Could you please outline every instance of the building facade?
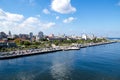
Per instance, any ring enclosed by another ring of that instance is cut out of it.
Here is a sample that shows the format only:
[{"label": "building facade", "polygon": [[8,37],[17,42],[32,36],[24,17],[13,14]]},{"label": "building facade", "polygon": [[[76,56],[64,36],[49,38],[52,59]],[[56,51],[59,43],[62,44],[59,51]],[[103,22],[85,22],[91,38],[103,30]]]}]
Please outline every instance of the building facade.
[{"label": "building facade", "polygon": [[31,31],[29,35],[30,37],[30,42],[34,41],[33,40],[33,33]]}]

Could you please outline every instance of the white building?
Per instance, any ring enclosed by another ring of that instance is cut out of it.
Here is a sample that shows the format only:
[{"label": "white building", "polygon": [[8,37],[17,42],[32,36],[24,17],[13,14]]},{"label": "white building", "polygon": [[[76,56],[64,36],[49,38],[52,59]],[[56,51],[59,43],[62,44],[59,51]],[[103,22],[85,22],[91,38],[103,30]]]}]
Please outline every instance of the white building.
[{"label": "white building", "polygon": [[37,36],[35,36],[36,41],[39,41],[39,37]]},{"label": "white building", "polygon": [[81,38],[85,40],[87,40],[87,35],[86,34],[82,34]]},{"label": "white building", "polygon": [[54,38],[55,37],[54,34],[50,34],[49,36],[50,38]]},{"label": "white building", "polygon": [[94,36],[94,34],[90,35],[87,37],[92,40],[97,37]]}]

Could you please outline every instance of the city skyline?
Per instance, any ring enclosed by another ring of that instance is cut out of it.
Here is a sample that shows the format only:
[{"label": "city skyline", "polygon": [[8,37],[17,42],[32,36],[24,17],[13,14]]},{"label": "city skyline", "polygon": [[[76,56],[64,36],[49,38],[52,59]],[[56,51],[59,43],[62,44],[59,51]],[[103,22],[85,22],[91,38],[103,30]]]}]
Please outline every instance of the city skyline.
[{"label": "city skyline", "polygon": [[120,22],[120,1],[118,0],[74,0],[19,0],[21,1],[15,0],[11,1],[5,0],[1,0],[0,3],[0,32],[3,31],[7,33],[10,31],[14,34],[27,33],[34,32],[32,33],[36,34],[40,31],[42,31],[46,34],[52,34],[52,33],[56,34],[60,33],[61,34],[72,34],[79,35],[82,33],[90,34],[94,34],[98,36],[116,37],[120,37],[120,32],[119,28]]}]

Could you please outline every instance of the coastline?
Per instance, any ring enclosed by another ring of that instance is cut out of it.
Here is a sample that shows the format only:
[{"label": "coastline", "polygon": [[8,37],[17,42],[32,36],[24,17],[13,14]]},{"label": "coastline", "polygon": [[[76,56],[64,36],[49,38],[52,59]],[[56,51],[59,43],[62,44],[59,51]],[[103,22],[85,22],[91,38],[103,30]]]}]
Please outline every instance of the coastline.
[{"label": "coastline", "polygon": [[80,50],[80,48],[83,48],[96,46],[108,44],[116,43],[116,41],[111,41],[109,42],[104,42],[94,43],[80,44],[76,45],[78,46],[70,47],[72,46],[68,47],[70,46],[64,47],[64,45],[61,49],[61,47],[53,48],[49,48],[37,49],[23,50],[18,51],[4,52],[0,52],[0,60],[3,60],[16,58],[28,56],[37,55],[42,54],[55,52],[62,51],[75,50]]}]

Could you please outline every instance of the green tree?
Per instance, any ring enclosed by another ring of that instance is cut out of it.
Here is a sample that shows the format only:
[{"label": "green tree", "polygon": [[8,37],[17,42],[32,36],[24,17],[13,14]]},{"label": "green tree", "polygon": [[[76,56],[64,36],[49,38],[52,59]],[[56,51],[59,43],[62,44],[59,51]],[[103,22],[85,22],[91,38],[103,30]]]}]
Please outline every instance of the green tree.
[{"label": "green tree", "polygon": [[21,43],[21,39],[19,38],[15,39],[14,42],[18,45],[22,44]]},{"label": "green tree", "polygon": [[27,45],[28,46],[32,44],[28,41],[24,41],[23,44],[23,45]]}]

